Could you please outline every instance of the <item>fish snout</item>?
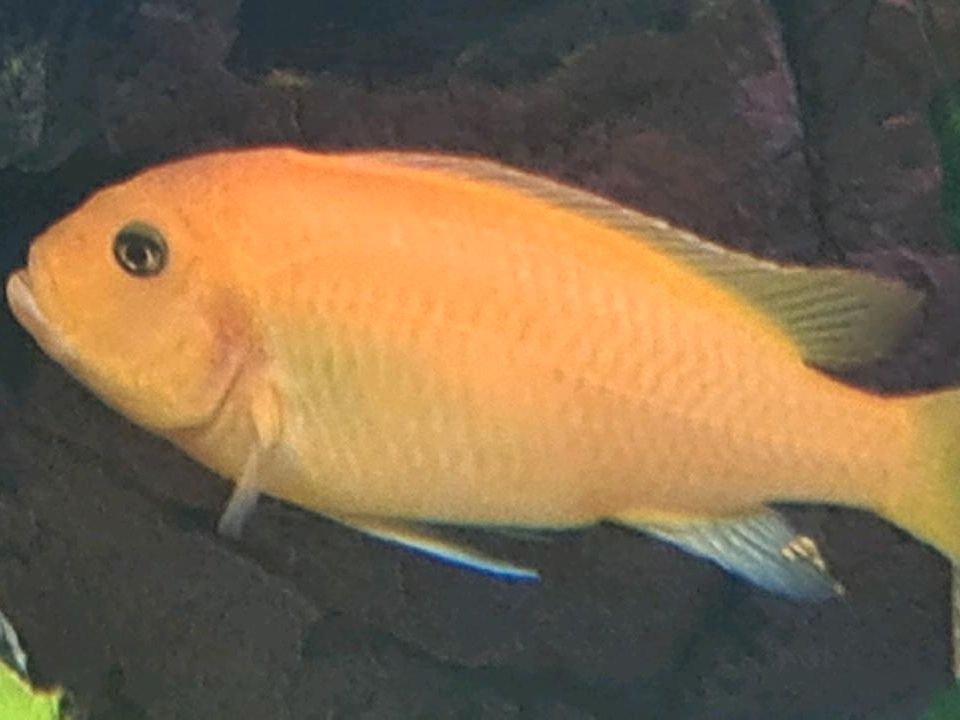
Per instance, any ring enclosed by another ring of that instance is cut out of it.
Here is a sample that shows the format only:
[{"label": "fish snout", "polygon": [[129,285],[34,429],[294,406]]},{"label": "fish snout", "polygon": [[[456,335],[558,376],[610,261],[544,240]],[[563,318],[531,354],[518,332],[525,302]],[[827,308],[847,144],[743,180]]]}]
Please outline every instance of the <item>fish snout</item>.
[{"label": "fish snout", "polygon": [[35,301],[26,268],[21,268],[14,271],[8,276],[5,289],[7,303],[18,322],[29,330],[29,325],[37,322],[41,315]]},{"label": "fish snout", "polygon": [[18,322],[48,354],[61,363],[71,355],[69,350],[38,305],[28,268],[21,268],[11,273],[7,280],[5,289],[6,299],[13,315]]}]

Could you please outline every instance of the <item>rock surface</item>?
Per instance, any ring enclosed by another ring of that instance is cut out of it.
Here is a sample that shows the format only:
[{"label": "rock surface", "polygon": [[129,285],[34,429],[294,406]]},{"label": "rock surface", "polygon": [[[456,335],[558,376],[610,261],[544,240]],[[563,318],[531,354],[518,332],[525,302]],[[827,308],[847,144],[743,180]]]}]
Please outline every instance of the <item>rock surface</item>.
[{"label": "rock surface", "polygon": [[[333,12],[327,4],[226,0],[112,0],[88,7],[51,1],[0,12],[0,63],[17,47],[43,48],[43,94],[22,64],[17,88],[0,69],[0,128],[14,128],[0,142],[0,272],[17,265],[30,236],[93,188],[138,167],[201,149],[281,141],[313,147],[414,146],[483,154],[583,185],[737,247],[781,259],[854,262],[919,282],[933,291],[928,324],[896,358],[852,378],[880,388],[909,389],[956,381],[960,332],[952,327],[960,301],[960,266],[943,254],[936,145],[925,116],[930,100],[960,68],[960,15],[951,1],[725,0],[493,3],[373,0]],[[565,534],[543,543],[473,534],[483,546],[542,569],[539,586],[502,583],[434,563],[364,538],[296,508],[265,500],[236,545],[213,532],[228,486],[107,410],[37,352],[5,313],[0,325],[0,604],[18,628],[38,681],[67,685],[92,718],[608,718],[912,718],[949,679],[948,568],[942,559],[889,526],[861,513],[818,508],[790,509],[799,526],[818,539],[849,592],[842,602],[806,607],[770,597],[664,545],[609,528]]]}]

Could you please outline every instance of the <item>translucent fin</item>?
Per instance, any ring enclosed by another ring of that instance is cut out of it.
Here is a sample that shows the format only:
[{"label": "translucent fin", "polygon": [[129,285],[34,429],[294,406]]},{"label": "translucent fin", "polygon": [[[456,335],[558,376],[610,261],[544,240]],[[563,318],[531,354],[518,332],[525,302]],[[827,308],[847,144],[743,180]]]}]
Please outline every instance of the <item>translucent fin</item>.
[{"label": "translucent fin", "polygon": [[249,454],[226,507],[218,522],[218,533],[235,540],[240,537],[244,523],[255,509],[261,490],[264,460],[278,445],[281,432],[281,408],[278,395],[270,382],[261,381],[252,390],[250,412],[257,438],[257,445]]},{"label": "translucent fin", "polygon": [[449,563],[503,578],[519,580],[539,580],[539,574],[535,570],[514,565],[486,555],[466,547],[450,542],[403,521],[366,518],[340,517],[336,520],[359,531],[385,541],[400,545],[436,558]]},{"label": "translucent fin", "polygon": [[227,504],[218,522],[218,533],[226,537],[236,540],[241,536],[243,525],[255,509],[260,494],[258,479],[259,451],[253,451],[248,458],[241,476],[238,480]]},{"label": "translucent fin", "polygon": [[391,164],[433,170],[514,189],[623,232],[721,286],[772,320],[796,346],[807,363],[832,370],[859,365],[887,355],[907,330],[919,320],[924,294],[898,282],[883,279],[857,270],[781,265],[727,249],[661,220],[630,209],[596,195],[490,161],[452,156],[406,153],[374,153],[370,158]]},{"label": "translucent fin", "polygon": [[711,560],[725,569],[771,592],[806,601],[823,601],[844,593],[843,588],[830,574],[814,541],[809,537],[797,534],[782,516],[764,507],[754,514],[725,519],[696,520],[687,524],[672,524],[648,523],[639,518],[619,517],[615,521],[680,547],[691,553]]}]

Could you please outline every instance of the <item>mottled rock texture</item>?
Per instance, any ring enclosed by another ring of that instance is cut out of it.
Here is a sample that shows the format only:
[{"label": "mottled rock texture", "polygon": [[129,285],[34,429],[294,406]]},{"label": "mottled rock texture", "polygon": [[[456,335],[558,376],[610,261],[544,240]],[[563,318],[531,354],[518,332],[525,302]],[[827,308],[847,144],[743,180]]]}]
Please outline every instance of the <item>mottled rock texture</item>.
[{"label": "mottled rock texture", "polygon": [[[928,324],[895,358],[852,378],[885,389],[913,389],[958,380],[960,269],[946,253],[940,221],[937,151],[926,113],[930,102],[960,70],[960,12],[951,0],[778,0],[540,0],[530,3],[453,1],[324,3],[271,0],[109,0],[95,4],[16,0],[0,8],[0,272],[19,264],[30,236],[95,187],[143,165],[207,148],[281,142],[320,148],[383,146],[433,148],[492,156],[597,190],[728,244],[780,259],[862,264],[918,282],[932,292]],[[948,682],[948,566],[936,555],[880,521],[850,510],[790,509],[799,526],[818,539],[849,591],[843,602],[802,606],[763,594],[663,545],[610,528],[563,534],[546,543],[468,534],[484,547],[542,568],[543,582],[535,586],[503,583],[423,560],[281,503],[264,501],[236,545],[213,532],[229,487],[106,409],[35,350],[6,313],[0,315],[0,605],[22,634],[37,681],[64,683],[91,716],[103,720],[225,718],[911,718]]]}]

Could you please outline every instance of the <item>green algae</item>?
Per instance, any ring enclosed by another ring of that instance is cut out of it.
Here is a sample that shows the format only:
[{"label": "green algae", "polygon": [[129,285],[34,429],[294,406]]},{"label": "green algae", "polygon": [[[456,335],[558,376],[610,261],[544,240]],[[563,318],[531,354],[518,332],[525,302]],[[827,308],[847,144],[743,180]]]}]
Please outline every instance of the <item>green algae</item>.
[{"label": "green algae", "polygon": [[921,720],[960,720],[960,683],[951,689],[937,696],[933,702],[922,715]]},{"label": "green algae", "polygon": [[0,720],[68,720],[68,716],[63,711],[64,692],[59,689],[39,689],[34,687],[15,669],[0,662]]},{"label": "green algae", "polygon": [[942,177],[941,182],[941,202],[947,238],[955,249],[960,250],[960,84],[940,94],[931,105],[931,123],[939,144]]}]

